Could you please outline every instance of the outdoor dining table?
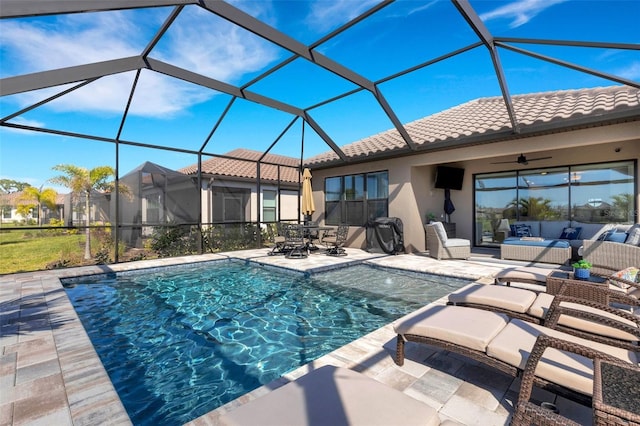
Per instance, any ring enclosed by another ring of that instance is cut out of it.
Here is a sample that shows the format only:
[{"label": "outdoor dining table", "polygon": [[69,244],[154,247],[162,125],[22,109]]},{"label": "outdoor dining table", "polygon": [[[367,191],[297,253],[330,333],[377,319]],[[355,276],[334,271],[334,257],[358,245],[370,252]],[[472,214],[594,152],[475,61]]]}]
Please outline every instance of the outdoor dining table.
[{"label": "outdoor dining table", "polygon": [[336,229],[332,227],[322,226],[315,224],[304,224],[303,227],[306,237],[307,235],[308,241],[307,246],[308,250],[319,250],[313,243],[313,239],[314,240],[319,238],[312,238],[312,231],[328,231]]}]

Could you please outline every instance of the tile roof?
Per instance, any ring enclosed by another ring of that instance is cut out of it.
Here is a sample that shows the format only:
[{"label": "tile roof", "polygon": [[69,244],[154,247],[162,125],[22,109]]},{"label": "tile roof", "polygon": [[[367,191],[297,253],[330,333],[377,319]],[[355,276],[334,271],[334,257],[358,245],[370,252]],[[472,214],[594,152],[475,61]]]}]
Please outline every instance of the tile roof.
[{"label": "tile roof", "polygon": [[[225,154],[224,157],[214,157],[202,162],[202,173],[207,175],[257,179],[256,161],[263,156],[263,152],[245,149],[236,149]],[[286,166],[288,167],[280,167],[280,182],[298,183],[300,178],[299,167],[301,160],[291,157],[273,154],[266,154],[262,161],[269,164],[261,164],[260,170],[262,181],[278,181],[278,165]],[[180,172],[191,175],[197,173],[197,163],[179,170]]]},{"label": "tile roof", "polygon": [[[599,88],[558,91],[512,96],[512,101],[519,126],[520,134],[513,133],[503,97],[480,98],[406,124],[405,128],[420,151],[456,141],[456,147],[461,142],[495,141],[532,135],[552,131],[567,130],[594,124],[615,117],[617,112],[624,113],[626,119],[640,120],[640,90],[625,86],[612,86]],[[382,157],[396,155],[401,152],[411,152],[395,128],[340,147],[349,159],[362,159],[369,156]],[[318,166],[342,162],[332,150],[304,160],[305,166]]]}]

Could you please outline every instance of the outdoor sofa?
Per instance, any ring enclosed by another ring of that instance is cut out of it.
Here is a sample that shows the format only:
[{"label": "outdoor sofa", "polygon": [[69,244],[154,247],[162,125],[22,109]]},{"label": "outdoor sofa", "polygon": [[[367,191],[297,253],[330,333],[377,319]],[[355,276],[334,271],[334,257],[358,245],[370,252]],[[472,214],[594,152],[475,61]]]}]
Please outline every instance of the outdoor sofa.
[{"label": "outdoor sofa", "polygon": [[[406,342],[413,342],[435,346],[473,359],[515,377],[521,376],[539,336],[544,334],[576,346],[591,348],[602,359],[618,360],[637,366],[640,359],[638,349],[632,350],[613,346],[575,336],[540,325],[515,318],[511,319],[506,315],[501,313],[460,306],[443,306],[430,304],[394,322],[393,327],[397,334],[396,364],[400,366],[404,364]],[[549,390],[585,404],[590,404],[593,392],[593,361],[574,353],[557,350],[552,350],[544,353],[537,365],[533,379],[538,387]]]},{"label": "outdoor sofa", "polygon": [[626,237],[634,226],[628,224],[592,223],[573,221],[522,221],[511,224],[509,234],[501,244],[501,258],[505,259],[563,264],[568,260],[580,258],[584,245],[605,238],[609,240],[618,242]]}]

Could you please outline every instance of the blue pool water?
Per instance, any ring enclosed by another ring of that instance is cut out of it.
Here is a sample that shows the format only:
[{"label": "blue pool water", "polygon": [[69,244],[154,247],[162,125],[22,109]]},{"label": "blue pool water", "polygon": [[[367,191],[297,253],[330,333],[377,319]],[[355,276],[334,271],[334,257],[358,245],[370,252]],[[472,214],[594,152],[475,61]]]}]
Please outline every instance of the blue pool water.
[{"label": "blue pool water", "polygon": [[219,261],[193,265],[78,278],[64,281],[64,286],[134,424],[138,425],[183,424],[356,339],[468,283],[463,280],[360,265],[308,276],[232,261]]}]

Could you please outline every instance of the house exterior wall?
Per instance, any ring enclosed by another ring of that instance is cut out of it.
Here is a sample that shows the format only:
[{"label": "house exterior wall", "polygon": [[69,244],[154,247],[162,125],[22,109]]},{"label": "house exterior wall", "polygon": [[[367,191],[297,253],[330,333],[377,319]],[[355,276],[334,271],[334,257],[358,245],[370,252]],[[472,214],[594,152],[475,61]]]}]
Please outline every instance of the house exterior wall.
[{"label": "house exterior wall", "polygon": [[[413,155],[358,164],[322,169],[312,169],[314,197],[317,210],[312,219],[324,221],[324,181],[326,177],[387,170],[389,174],[389,217],[398,217],[403,221],[406,252],[417,252],[425,250],[424,224],[427,213],[432,211],[439,218],[443,212],[444,190],[434,188],[435,166],[444,164],[465,169],[463,189],[459,191],[451,190],[451,197],[456,209],[450,220],[456,224],[457,237],[473,240],[473,174],[513,170],[522,170],[545,167],[627,160],[637,160],[640,164],[640,126],[638,121],[610,126],[597,127],[575,131],[439,151],[426,152]],[[365,227],[350,227],[348,246],[366,248]],[[492,162],[515,160],[523,151],[530,157],[542,155],[553,157],[526,165],[510,164],[492,164]],[[636,182],[640,182],[639,165],[636,169]],[[636,200],[640,199],[636,185]],[[636,204],[636,216],[640,207]]]}]

